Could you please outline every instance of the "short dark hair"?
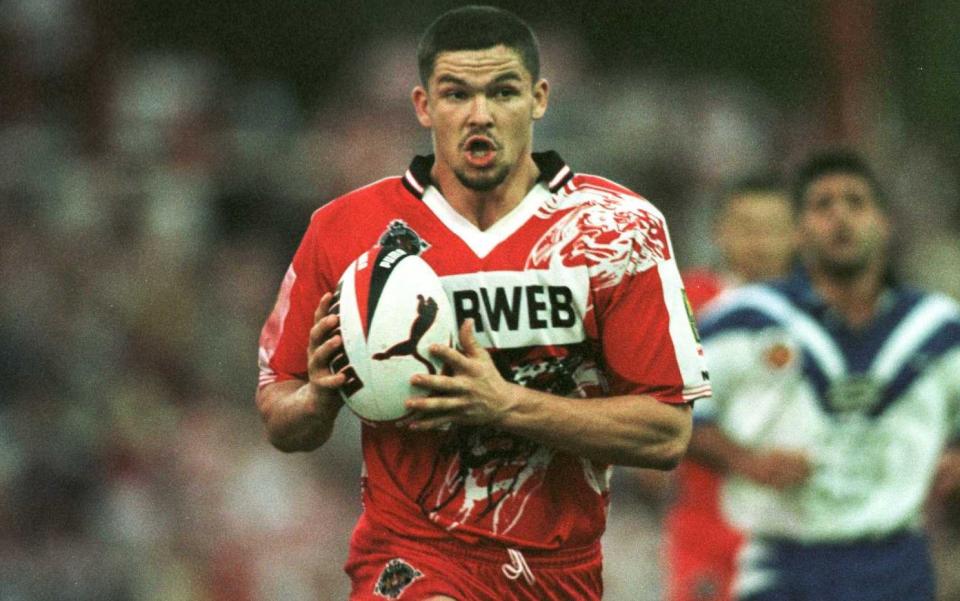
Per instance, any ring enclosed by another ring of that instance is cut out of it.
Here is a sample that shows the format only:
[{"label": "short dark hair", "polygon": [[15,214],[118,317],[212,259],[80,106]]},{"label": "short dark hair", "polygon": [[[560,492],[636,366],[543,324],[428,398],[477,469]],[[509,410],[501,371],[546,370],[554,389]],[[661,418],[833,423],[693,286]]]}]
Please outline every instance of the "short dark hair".
[{"label": "short dark hair", "polygon": [[432,22],[425,31],[418,45],[417,52],[419,75],[422,84],[426,86],[433,71],[437,55],[445,51],[480,50],[503,45],[517,52],[524,66],[531,75],[534,82],[538,81],[540,70],[539,46],[535,34],[527,23],[509,11],[491,6],[468,5],[448,11]]},{"label": "short dark hair", "polygon": [[750,194],[764,194],[768,193],[777,194],[787,194],[787,189],[783,177],[778,173],[770,171],[764,172],[752,173],[731,182],[724,190],[724,197],[728,199],[739,196]]},{"label": "short dark hair", "polygon": [[760,194],[785,197],[789,203],[789,194],[788,187],[780,173],[773,171],[763,171],[749,174],[734,180],[722,188],[714,213],[714,220],[719,220],[735,198],[747,195]]},{"label": "short dark hair", "polygon": [[847,174],[861,177],[868,183],[879,206],[886,209],[886,198],[876,174],[863,157],[854,151],[846,148],[841,148],[819,152],[808,158],[799,168],[793,181],[792,192],[794,207],[797,212],[802,211],[805,194],[811,183],[824,176],[832,174]]}]

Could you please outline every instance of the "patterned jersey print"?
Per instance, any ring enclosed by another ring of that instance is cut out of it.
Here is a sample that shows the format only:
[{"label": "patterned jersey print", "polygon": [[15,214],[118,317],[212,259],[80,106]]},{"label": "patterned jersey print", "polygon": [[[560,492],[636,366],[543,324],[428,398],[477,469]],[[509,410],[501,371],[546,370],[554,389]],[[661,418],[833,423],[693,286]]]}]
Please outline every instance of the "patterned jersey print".
[{"label": "patterned jersey print", "polygon": [[[308,334],[320,296],[334,287],[346,265],[372,245],[394,243],[419,254],[438,274],[459,321],[473,317],[479,342],[489,349],[501,374],[510,381],[556,395],[589,399],[606,395],[646,395],[665,403],[684,403],[710,394],[702,354],[688,315],[664,219],[650,202],[603,178],[573,174],[554,153],[535,155],[543,177],[515,210],[486,230],[479,230],[452,211],[429,181],[430,157],[417,157],[403,178],[388,178],[335,200],[315,212],[261,338],[261,385],[304,376]],[[492,540],[518,548],[554,549],[592,544],[601,536],[605,521],[609,467],[568,455],[526,438],[487,427],[459,427],[440,432],[414,432],[388,424],[363,424],[365,524],[375,524],[403,535],[425,539],[453,536],[468,542]]]}]

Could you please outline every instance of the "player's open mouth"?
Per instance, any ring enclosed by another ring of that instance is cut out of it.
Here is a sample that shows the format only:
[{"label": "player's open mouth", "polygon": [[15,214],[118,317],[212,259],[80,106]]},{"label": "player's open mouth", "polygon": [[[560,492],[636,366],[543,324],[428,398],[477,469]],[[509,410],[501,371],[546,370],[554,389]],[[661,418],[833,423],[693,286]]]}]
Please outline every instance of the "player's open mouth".
[{"label": "player's open mouth", "polygon": [[491,165],[495,158],[497,150],[495,144],[491,139],[481,136],[472,136],[465,141],[464,146],[464,154],[468,163],[475,167],[482,168]]}]

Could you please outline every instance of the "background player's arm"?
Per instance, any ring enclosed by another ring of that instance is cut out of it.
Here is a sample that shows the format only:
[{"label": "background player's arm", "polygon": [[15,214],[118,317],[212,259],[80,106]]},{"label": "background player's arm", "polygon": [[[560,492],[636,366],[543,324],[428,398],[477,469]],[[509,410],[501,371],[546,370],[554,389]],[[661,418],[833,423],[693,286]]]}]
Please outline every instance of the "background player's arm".
[{"label": "background player's arm", "polygon": [[484,424],[525,436],[559,450],[604,463],[661,469],[673,469],[686,451],[692,426],[691,410],[688,404],[670,405],[643,394],[587,399],[571,399],[537,391],[506,381],[498,372],[489,354],[474,338],[472,320],[467,320],[461,328],[462,353],[448,347],[436,345],[430,349],[454,370],[454,376],[415,375],[411,381],[442,395],[407,400],[407,406],[417,412],[407,423],[412,429],[435,429],[451,424]]},{"label": "background player's arm", "polygon": [[936,500],[941,500],[960,494],[960,442],[955,442],[946,448],[940,460],[931,493],[931,497]]},{"label": "background player's arm", "polygon": [[756,450],[741,445],[731,439],[715,424],[703,424],[697,423],[689,446],[688,457],[721,473],[738,475],[760,484],[780,490],[801,484],[810,476],[811,465],[806,455],[798,452],[778,449]]},{"label": "background player's arm", "polygon": [[287,452],[314,450],[325,443],[331,435],[335,419],[343,403],[336,389],[345,382],[345,375],[332,373],[329,368],[329,361],[342,343],[339,335],[327,337],[338,324],[338,315],[327,315],[331,303],[332,295],[328,293],[322,297],[314,317],[314,325],[311,329],[308,350],[308,381],[297,379],[268,384],[258,391],[256,399],[258,409],[265,424],[270,442],[278,449]]},{"label": "background player's arm", "polygon": [[[765,369],[764,349],[768,348],[769,342],[767,338],[759,338],[736,328],[716,327],[717,322],[731,314],[721,307],[717,312],[707,315],[703,345],[711,373],[712,397],[696,404],[695,423],[687,457],[712,469],[720,474],[737,476],[777,490],[783,490],[803,483],[810,477],[813,467],[810,458],[802,452],[775,447],[759,448],[743,444],[727,432],[730,404],[753,403],[743,383],[751,381],[758,371]],[[779,406],[782,410],[788,406],[783,402]]]}]

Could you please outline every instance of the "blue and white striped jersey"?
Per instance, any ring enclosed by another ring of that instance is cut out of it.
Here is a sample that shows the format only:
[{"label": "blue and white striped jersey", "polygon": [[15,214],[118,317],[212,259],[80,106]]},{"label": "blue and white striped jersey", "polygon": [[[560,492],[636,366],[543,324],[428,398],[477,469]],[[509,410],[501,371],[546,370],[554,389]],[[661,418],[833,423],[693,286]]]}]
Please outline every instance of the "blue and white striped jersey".
[{"label": "blue and white striped jersey", "polygon": [[732,476],[724,485],[723,506],[732,522],[756,535],[787,538],[801,542],[823,542],[872,538],[919,525],[921,508],[945,443],[960,436],[960,307],[947,297],[898,287],[883,292],[875,319],[862,328],[853,331],[814,293],[804,272],[798,271],[782,282],[744,287],[724,295],[706,312],[700,328],[715,396],[697,402],[697,419],[716,422],[730,438],[748,447],[802,450],[813,460],[814,472],[806,484],[781,493]]}]

